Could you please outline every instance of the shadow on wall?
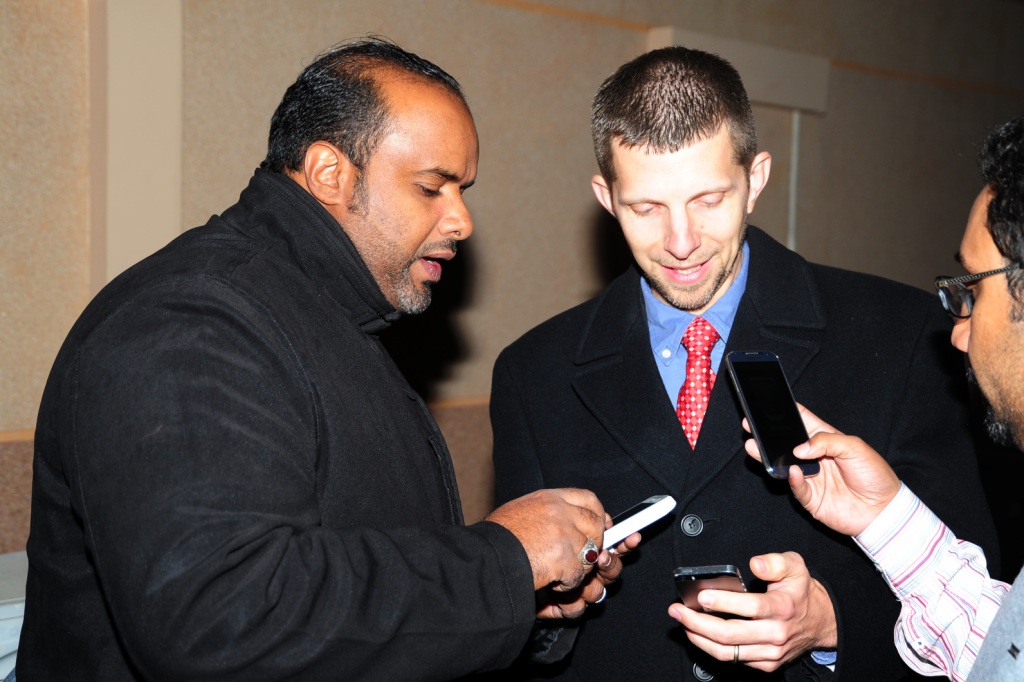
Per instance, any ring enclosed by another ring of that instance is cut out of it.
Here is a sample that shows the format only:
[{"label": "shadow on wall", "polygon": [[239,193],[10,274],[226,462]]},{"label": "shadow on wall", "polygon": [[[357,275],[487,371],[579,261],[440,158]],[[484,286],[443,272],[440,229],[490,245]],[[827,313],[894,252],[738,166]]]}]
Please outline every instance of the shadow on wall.
[{"label": "shadow on wall", "polygon": [[402,317],[381,335],[381,340],[413,388],[429,403],[436,395],[436,384],[450,374],[452,366],[466,357],[466,345],[452,321],[453,314],[468,303],[475,280],[471,242],[465,241],[459,245],[457,257],[444,264],[442,280],[434,286],[431,306],[422,314]]},{"label": "shadow on wall", "polygon": [[619,226],[618,221],[602,207],[595,202],[591,221],[592,247],[596,272],[599,281],[597,290],[591,294],[595,295],[617,277],[634,264],[631,252]]}]

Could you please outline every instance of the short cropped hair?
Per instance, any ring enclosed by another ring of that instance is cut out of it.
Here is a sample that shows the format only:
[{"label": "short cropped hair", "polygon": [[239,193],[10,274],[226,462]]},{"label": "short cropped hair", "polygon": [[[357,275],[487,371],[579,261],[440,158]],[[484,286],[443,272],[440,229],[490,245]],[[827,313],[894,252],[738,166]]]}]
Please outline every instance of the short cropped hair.
[{"label": "short cropped hair", "polygon": [[643,148],[656,153],[670,153],[713,136],[726,124],[732,138],[736,163],[746,167],[750,166],[757,152],[756,126],[748,97],[739,74],[729,62],[714,54],[678,46],[648,52],[623,65],[602,84],[593,100],[591,121],[594,146],[600,172],[610,184],[617,178],[612,161],[612,145],[616,142],[628,148]]},{"label": "short cropped hair", "polygon": [[379,82],[380,71],[390,69],[409,74],[437,84],[465,102],[459,83],[441,68],[382,37],[372,36],[367,38],[337,46],[322,54],[301,72],[298,78],[288,89],[272,117],[266,158],[260,168],[276,172],[302,170],[306,150],[316,141],[326,141],[336,145],[361,172],[388,130],[389,113]]},{"label": "short cropped hair", "polygon": [[[999,252],[1012,263],[1024,266],[1024,117],[1017,117],[995,128],[985,140],[979,158],[982,175],[993,194],[987,210],[987,227]],[[1011,293],[1019,305],[1017,313],[1024,317],[1024,273],[1015,270],[1007,275]]]}]

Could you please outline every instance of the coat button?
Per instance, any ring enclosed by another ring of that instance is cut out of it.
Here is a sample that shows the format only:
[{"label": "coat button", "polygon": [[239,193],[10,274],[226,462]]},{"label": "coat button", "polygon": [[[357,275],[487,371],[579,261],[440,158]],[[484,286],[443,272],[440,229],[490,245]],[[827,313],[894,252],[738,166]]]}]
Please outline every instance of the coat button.
[{"label": "coat button", "polygon": [[695,677],[703,682],[707,682],[714,679],[714,675],[703,669],[700,665],[695,663],[692,670]]},{"label": "coat button", "polygon": [[702,532],[704,525],[702,520],[698,515],[688,514],[681,521],[680,526],[683,533],[689,536],[697,536]]}]

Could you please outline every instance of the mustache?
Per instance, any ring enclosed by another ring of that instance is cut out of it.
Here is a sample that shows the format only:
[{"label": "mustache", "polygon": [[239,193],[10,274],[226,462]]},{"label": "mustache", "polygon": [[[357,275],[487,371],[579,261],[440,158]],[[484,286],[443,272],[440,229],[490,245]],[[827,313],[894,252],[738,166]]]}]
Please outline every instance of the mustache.
[{"label": "mustache", "polygon": [[454,258],[458,251],[459,241],[454,239],[445,239],[438,241],[429,243],[420,248],[416,255],[416,259],[420,258],[430,253],[435,253],[439,251],[450,251]]}]

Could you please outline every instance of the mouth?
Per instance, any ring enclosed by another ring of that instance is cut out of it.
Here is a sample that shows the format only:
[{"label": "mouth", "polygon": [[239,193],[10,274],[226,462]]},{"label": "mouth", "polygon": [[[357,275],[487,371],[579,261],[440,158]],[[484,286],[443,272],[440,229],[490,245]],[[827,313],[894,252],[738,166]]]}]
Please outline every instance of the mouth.
[{"label": "mouth", "polygon": [[677,266],[661,265],[663,270],[672,282],[681,286],[691,286],[698,283],[703,279],[710,268],[710,259],[707,259],[697,264],[688,266]]},{"label": "mouth", "polygon": [[450,260],[455,256],[454,252],[450,251],[448,252],[437,252],[424,255],[417,259],[416,263],[420,264],[421,268],[423,272],[425,281],[433,283],[439,281],[441,277],[443,268],[442,262]]}]

